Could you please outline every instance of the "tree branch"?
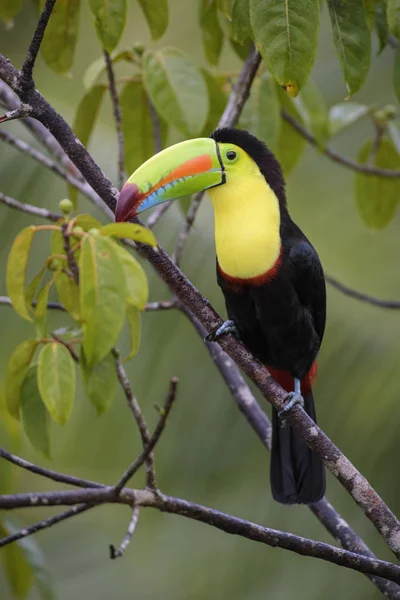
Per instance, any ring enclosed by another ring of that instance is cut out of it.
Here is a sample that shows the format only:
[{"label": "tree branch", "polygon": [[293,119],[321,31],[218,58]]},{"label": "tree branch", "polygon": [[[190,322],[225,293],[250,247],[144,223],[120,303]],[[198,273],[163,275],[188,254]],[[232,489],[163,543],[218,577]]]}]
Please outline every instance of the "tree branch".
[{"label": "tree branch", "polygon": [[46,2],[40,16],[24,62],[22,66],[18,84],[22,93],[27,88],[34,86],[33,77],[33,70],[35,63],[47,25],[53,10],[56,0],[46,0]]},{"label": "tree branch", "polygon": [[123,556],[130,542],[135,531],[136,527],[139,517],[139,506],[135,505],[133,509],[132,516],[128,528],[127,533],[124,538],[119,548],[117,549],[112,545],[110,545],[110,558],[115,559]]},{"label": "tree branch", "polygon": [[328,283],[337,290],[344,294],[355,299],[381,308],[397,310],[400,309],[400,301],[382,300],[372,296],[365,294],[347,286],[340,282],[335,278],[329,275],[325,274],[325,278]]},{"label": "tree branch", "polygon": [[4,115],[0,116],[0,123],[8,122],[8,121],[25,118],[31,114],[31,107],[27,105],[23,104],[19,104],[21,105],[16,109],[11,111],[7,111]]},{"label": "tree branch", "polygon": [[116,128],[118,144],[118,184],[120,190],[125,182],[124,149],[124,137],[122,131],[122,127],[121,123],[122,119],[122,114],[117,91],[113,66],[109,53],[105,49],[104,52],[105,62],[109,83],[109,87],[113,110],[114,117]]},{"label": "tree branch", "polygon": [[22,203],[0,192],[0,203],[4,204],[11,208],[16,209],[22,212],[42,218],[50,220],[54,222],[58,221],[62,216],[46,209],[37,207],[29,204]]}]

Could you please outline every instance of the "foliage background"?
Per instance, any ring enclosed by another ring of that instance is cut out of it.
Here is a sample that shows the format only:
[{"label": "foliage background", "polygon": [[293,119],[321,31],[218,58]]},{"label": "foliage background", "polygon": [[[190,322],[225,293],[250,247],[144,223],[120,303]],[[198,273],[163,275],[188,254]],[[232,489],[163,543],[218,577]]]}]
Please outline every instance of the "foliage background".
[{"label": "foliage background", "polygon": [[[129,509],[101,507],[37,536],[53,574],[57,598],[124,598],[190,600],[229,598],[252,600],[264,598],[333,599],[340,595],[357,600],[378,598],[379,592],[361,575],[327,564],[231,537],[197,523],[145,510],[125,559],[109,561],[108,543],[117,543],[124,533]],[[182,315],[170,312],[144,315],[142,345],[137,358],[128,365],[128,375],[150,422],[158,418],[152,404],[162,402],[170,375],[180,376],[179,398],[156,454],[160,487],[165,491],[274,527],[331,542],[327,533],[305,507],[286,508],[272,501],[269,490],[267,454],[238,412],[202,344]],[[320,425],[380,493],[394,512],[400,512],[398,374],[400,321],[397,311],[384,311],[349,299],[328,287],[328,325],[319,361],[319,379],[315,390]],[[398,214],[383,232],[368,231],[358,215],[354,197],[354,173],[332,163],[312,149],[308,149],[287,181],[291,215],[315,244],[327,272],[355,288],[381,297],[400,298]],[[107,415],[100,418],[80,393],[71,422],[65,429],[53,426],[53,460],[49,467],[112,483],[140,449],[139,438],[120,393]],[[38,88],[71,123],[75,108],[83,92],[82,76],[89,63],[101,54],[87,5],[83,3],[78,47],[71,80],[52,73],[39,57],[35,78]],[[4,144],[0,146],[0,178],[2,191],[22,201],[54,209],[66,192],[62,182]],[[120,46],[140,41],[149,46],[175,45],[189,52],[199,66],[205,66],[196,2],[170,0],[170,24],[163,39],[152,44],[146,23],[137,5],[129,2],[128,23]],[[206,198],[184,256],[182,269],[223,314],[223,300],[215,281],[212,212]],[[317,59],[312,74],[328,105],[344,100],[346,92],[332,43],[327,7],[323,8]],[[381,106],[396,102],[392,88],[393,52],[388,46],[379,57],[375,38],[373,60],[367,82],[353,100]],[[381,558],[390,557],[382,541],[334,478],[328,477],[328,498]],[[117,158],[114,127],[110,105],[107,99],[90,148],[103,170],[115,179]],[[1,50],[16,64],[21,65],[37,18],[31,4],[20,14],[12,31],[1,30]],[[7,307],[0,308],[0,372],[3,378],[11,350],[30,334],[31,328]],[[0,292],[5,294],[5,264],[11,242],[19,230],[33,221],[29,217],[2,207],[0,214]],[[340,135],[332,144],[343,154],[354,157],[374,128],[365,118]],[[183,218],[178,206],[173,206],[156,229],[158,240],[171,251]],[[50,483],[13,468],[17,491],[49,489]],[[235,72],[241,65],[226,43],[219,69]],[[168,297],[166,290],[148,268],[152,300]],[[20,454],[47,465],[24,440]],[[0,423],[1,444],[12,450],[13,438]],[[44,515],[38,508],[20,516],[28,524]],[[0,463],[0,486],[11,475]],[[11,129],[25,137],[23,127],[13,123]],[[43,242],[36,255],[44,257],[48,246]],[[81,212],[94,210],[81,199]],[[6,590],[1,598],[12,600],[11,592]],[[0,572],[0,590],[6,588]]]}]

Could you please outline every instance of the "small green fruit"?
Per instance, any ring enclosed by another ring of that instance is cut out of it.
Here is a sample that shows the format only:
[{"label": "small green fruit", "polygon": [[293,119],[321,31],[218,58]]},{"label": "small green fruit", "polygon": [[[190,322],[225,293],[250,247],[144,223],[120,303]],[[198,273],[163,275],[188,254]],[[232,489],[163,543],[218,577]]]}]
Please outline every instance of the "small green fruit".
[{"label": "small green fruit", "polygon": [[79,236],[85,233],[82,227],[78,226],[76,227],[74,227],[72,231],[72,234],[79,235]]},{"label": "small green fruit", "polygon": [[94,236],[99,234],[99,230],[96,228],[91,228],[88,233],[93,236]]},{"label": "small green fruit", "polygon": [[68,215],[72,212],[73,208],[73,206],[72,202],[68,199],[64,199],[60,201],[59,206],[64,215]]}]

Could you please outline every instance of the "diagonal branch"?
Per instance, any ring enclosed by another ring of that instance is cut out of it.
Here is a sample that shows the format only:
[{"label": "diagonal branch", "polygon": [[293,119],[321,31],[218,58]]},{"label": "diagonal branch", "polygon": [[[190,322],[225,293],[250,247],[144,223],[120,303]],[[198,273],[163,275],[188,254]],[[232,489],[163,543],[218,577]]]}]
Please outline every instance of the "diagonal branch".
[{"label": "diagonal branch", "polygon": [[121,125],[122,117],[121,108],[116,87],[113,65],[109,53],[104,49],[104,55],[106,67],[109,83],[109,87],[113,110],[118,142],[118,186],[120,190],[124,183],[125,179],[124,137],[122,131],[122,123]]},{"label": "diagonal branch", "polygon": [[328,283],[337,290],[346,295],[355,299],[381,308],[398,310],[400,307],[400,301],[383,300],[363,293],[351,288],[340,282],[335,278],[329,275],[325,274],[325,278]]},{"label": "diagonal branch", "polygon": [[62,216],[57,214],[44,208],[37,207],[33,205],[22,203],[0,192],[0,203],[4,204],[11,208],[16,209],[22,212],[42,218],[50,220],[56,223]]},{"label": "diagonal branch", "polygon": [[135,531],[136,527],[139,517],[139,506],[135,505],[132,512],[132,516],[129,524],[127,532],[123,540],[118,549],[117,549],[112,545],[110,545],[110,558],[115,559],[123,556],[130,542]]}]

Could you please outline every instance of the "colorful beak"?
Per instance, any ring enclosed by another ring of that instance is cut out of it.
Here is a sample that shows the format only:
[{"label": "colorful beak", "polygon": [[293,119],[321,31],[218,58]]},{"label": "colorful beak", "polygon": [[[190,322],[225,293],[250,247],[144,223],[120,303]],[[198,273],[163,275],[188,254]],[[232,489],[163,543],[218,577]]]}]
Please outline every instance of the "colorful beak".
[{"label": "colorful beak", "polygon": [[225,175],[223,165],[216,142],[209,138],[200,138],[182,142],[165,149],[148,160],[135,171],[124,185],[119,195],[116,208],[115,221],[128,221],[139,213],[167,201],[214,187],[225,183]]}]

